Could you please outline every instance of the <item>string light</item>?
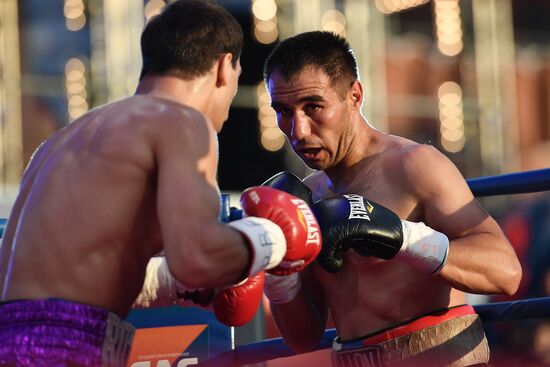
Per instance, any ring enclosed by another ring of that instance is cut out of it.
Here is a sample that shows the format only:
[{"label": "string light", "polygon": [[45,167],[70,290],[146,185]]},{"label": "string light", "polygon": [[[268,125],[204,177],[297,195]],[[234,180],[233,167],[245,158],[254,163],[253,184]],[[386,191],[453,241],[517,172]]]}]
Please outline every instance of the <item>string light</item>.
[{"label": "string light", "polygon": [[65,81],[68,113],[70,121],[75,119],[87,112],[89,108],[87,100],[86,79],[86,67],[83,61],[77,58],[72,58],[65,64]]},{"label": "string light", "polygon": [[335,9],[328,9],[323,15],[321,19],[321,26],[323,30],[333,32],[341,36],[346,37],[346,22],[345,17],[343,13]]},{"label": "string light", "polygon": [[460,15],[460,9],[458,0],[435,0],[434,4],[435,26],[437,41],[437,46],[441,53],[448,56],[454,56],[460,53],[463,48],[463,37],[461,20]]},{"label": "string light", "polygon": [[147,21],[154,16],[160,14],[160,13],[166,4],[166,2],[162,0],[149,0],[146,4],[144,8],[144,13],[146,20]]},{"label": "string light", "polygon": [[252,0],[251,10],[253,21],[253,28],[252,33],[255,40],[263,44],[270,44],[276,41],[279,35],[277,23],[277,5],[274,0]]},{"label": "string light", "polygon": [[256,93],[258,104],[258,115],[260,135],[260,143],[264,149],[274,152],[279,150],[285,145],[285,137],[278,127],[275,112],[270,105],[270,98],[264,86],[263,82],[260,82],[256,87]]},{"label": "string light", "polygon": [[447,151],[452,153],[456,153],[462,150],[465,144],[464,123],[463,106],[462,89],[457,83],[448,81],[441,84],[438,90],[440,125],[440,141],[443,148]]},{"label": "string light", "polygon": [[385,14],[390,14],[398,12],[422,5],[427,3],[430,0],[376,0],[375,3],[376,8],[381,12]]},{"label": "string light", "polygon": [[77,31],[83,28],[86,24],[85,8],[83,0],[64,0],[64,6],[63,11],[64,13],[66,26],[68,30],[73,31]]}]

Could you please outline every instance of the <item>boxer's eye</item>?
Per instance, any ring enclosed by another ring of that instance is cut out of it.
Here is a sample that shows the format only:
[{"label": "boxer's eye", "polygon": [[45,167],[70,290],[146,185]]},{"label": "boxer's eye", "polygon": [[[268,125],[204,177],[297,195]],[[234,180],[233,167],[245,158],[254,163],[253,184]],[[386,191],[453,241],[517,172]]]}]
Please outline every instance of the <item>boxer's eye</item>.
[{"label": "boxer's eye", "polygon": [[318,112],[320,111],[322,107],[318,105],[307,105],[305,109],[308,114]]},{"label": "boxer's eye", "polygon": [[286,108],[282,108],[278,107],[279,108],[274,108],[275,111],[277,115],[285,117],[291,115],[291,111],[290,110]]}]

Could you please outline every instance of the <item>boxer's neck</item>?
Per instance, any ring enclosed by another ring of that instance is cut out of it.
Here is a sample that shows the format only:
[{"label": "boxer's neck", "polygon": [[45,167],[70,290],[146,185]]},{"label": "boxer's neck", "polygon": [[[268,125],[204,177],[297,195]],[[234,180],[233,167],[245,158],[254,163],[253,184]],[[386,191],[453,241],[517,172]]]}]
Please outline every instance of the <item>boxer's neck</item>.
[{"label": "boxer's neck", "polygon": [[186,80],[173,76],[151,76],[143,78],[137,86],[135,94],[147,94],[162,98],[168,99],[193,108],[204,113],[207,107],[210,95],[209,90],[209,85],[214,85],[212,78],[208,73],[207,75],[190,80]]}]

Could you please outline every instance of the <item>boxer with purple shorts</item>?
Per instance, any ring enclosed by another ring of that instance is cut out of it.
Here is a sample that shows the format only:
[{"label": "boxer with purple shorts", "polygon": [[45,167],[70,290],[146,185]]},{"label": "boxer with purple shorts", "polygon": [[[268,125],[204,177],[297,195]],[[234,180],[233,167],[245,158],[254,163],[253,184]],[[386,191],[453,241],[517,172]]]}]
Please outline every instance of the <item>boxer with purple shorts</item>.
[{"label": "boxer with purple shorts", "polygon": [[[238,22],[223,8],[211,1],[177,0],[166,6],[162,13],[149,21],[141,36],[143,67],[135,95],[93,109],[54,134],[37,149],[26,169],[6,227],[0,251],[0,358],[2,366],[124,366],[132,336],[132,327],[123,321],[134,303],[144,306],[167,300],[173,305],[186,295],[181,289],[229,287],[219,294],[226,297],[216,303],[219,314],[228,322],[246,322],[247,318],[234,313],[224,314],[224,307],[232,311],[243,288],[231,287],[253,277],[265,269],[276,269],[289,253],[296,257],[306,240],[287,242],[288,232],[270,219],[268,210],[257,210],[255,214],[228,224],[219,222],[220,202],[216,175],[218,159],[217,133],[222,129],[238,85],[243,34]],[[268,201],[290,195],[283,192],[254,198],[259,209]],[[296,215],[298,204],[289,204],[287,209]],[[164,254],[161,261],[151,259],[160,253]]]}]

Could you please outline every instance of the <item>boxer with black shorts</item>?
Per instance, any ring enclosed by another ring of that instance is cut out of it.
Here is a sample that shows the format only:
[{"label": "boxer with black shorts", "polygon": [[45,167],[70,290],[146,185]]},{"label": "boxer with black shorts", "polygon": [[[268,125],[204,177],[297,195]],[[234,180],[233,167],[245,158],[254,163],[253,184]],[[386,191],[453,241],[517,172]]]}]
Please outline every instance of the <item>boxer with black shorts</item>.
[{"label": "boxer with black shorts", "polygon": [[326,326],[327,315],[330,310],[338,335],[333,348],[334,366],[458,366],[487,365],[489,357],[487,342],[479,319],[470,306],[465,305],[465,292],[487,294],[516,292],[521,276],[521,268],[515,253],[495,221],[474,198],[461,174],[451,161],[433,147],[378,131],[362,116],[363,87],[358,77],[356,60],[346,39],[328,32],[314,31],[293,36],[277,45],[265,63],[264,78],[279,125],[296,154],[311,168],[319,170],[302,181],[285,173],[285,183],[274,187],[297,187],[289,192],[304,193],[303,183],[311,189],[312,197],[301,197],[310,202],[323,233],[323,249],[315,262],[302,271],[288,276],[265,276],[265,293],[270,300],[274,318],[286,344],[299,353],[309,351],[318,344]]},{"label": "boxer with black shorts", "polygon": [[[268,188],[250,188],[241,198],[249,216],[228,225],[219,222],[220,203],[216,174],[218,154],[217,134],[227,118],[230,104],[237,91],[243,35],[240,25],[224,8],[210,1],[178,0],[167,5],[161,14],[149,21],[141,36],[143,67],[135,95],[93,109],[53,135],[37,149],[22,178],[19,194],[12,209],[0,250],[0,366],[125,366],[134,331],[124,319],[134,302],[151,304],[163,297],[174,304],[187,297],[187,289],[230,286],[216,294],[215,305],[227,324],[247,321],[233,307],[247,305],[240,295],[260,285],[264,269],[283,274],[298,270],[314,258],[321,243],[307,243],[308,230],[299,219],[302,201],[284,192]],[[149,260],[161,252],[164,258]]]}]

